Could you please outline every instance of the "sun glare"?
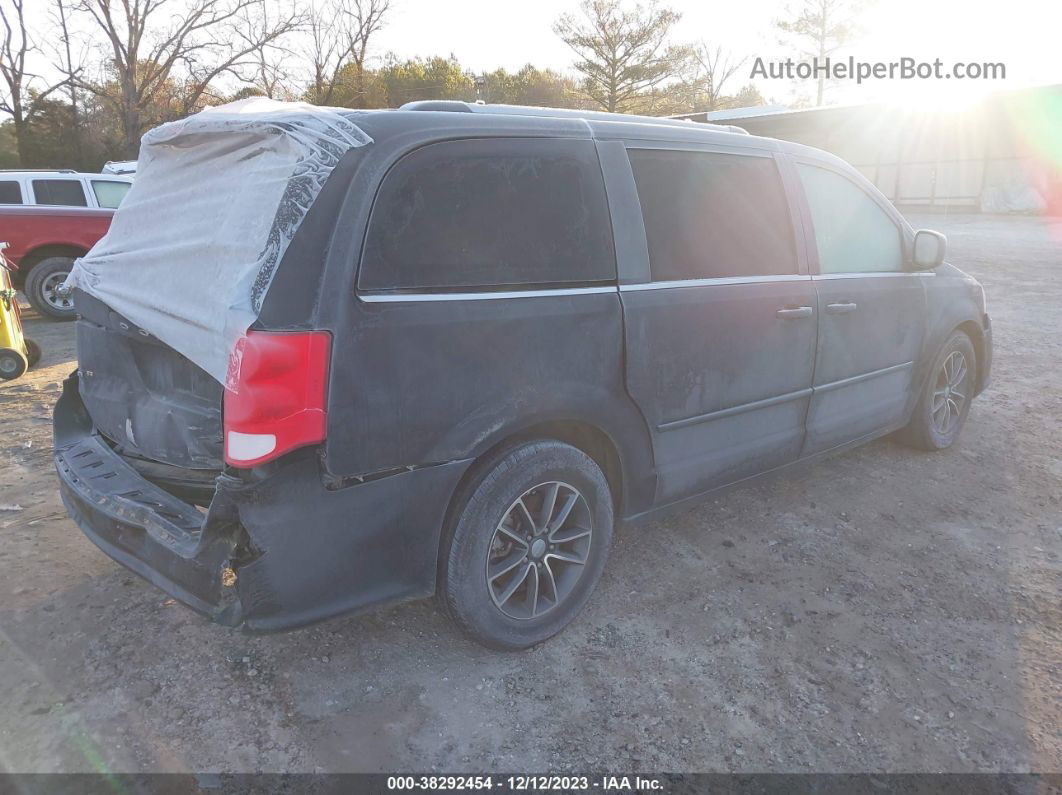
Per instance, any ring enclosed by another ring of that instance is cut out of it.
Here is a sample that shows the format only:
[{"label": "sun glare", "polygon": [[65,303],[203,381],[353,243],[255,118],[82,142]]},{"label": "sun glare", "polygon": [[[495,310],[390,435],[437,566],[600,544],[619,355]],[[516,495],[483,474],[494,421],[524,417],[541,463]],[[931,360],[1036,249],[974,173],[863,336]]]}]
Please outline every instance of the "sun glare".
[{"label": "sun glare", "polygon": [[944,81],[897,82],[885,89],[882,96],[888,104],[904,109],[919,111],[963,112],[975,106],[1000,87],[988,83],[978,83],[963,86],[951,85]]},{"label": "sun glare", "polygon": [[[1015,87],[1016,83],[1043,82],[1028,63],[1031,40],[1039,34],[1026,28],[1015,30],[1012,17],[1021,15],[1012,7],[1006,16],[976,11],[959,0],[940,0],[930,3],[919,0],[894,0],[890,3],[875,3],[862,22],[864,33],[852,53],[861,60],[890,63],[906,58],[927,67],[922,76],[880,80],[869,83],[870,93],[895,106],[915,110],[963,111],[978,103],[991,93]],[[1032,0],[1010,0],[1015,7],[1027,6]],[[937,69],[930,73],[927,66],[939,62]]]}]

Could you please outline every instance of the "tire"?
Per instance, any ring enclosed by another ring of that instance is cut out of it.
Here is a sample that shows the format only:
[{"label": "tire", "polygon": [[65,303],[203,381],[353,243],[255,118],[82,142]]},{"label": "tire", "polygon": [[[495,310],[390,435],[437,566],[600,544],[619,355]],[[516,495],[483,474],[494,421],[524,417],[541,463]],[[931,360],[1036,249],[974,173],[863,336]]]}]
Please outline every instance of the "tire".
[{"label": "tire", "polygon": [[976,352],[970,339],[964,332],[954,332],[934,358],[925,386],[913,413],[911,421],[898,435],[899,439],[910,446],[927,451],[938,451],[950,447],[960,434],[969,413],[977,371]]},{"label": "tire", "polygon": [[[466,488],[461,491],[443,541],[437,600],[459,627],[477,642],[497,650],[522,650],[544,641],[564,629],[584,607],[599,580],[608,555],[613,529],[613,503],[608,483],[598,464],[577,448],[555,440],[541,440],[505,450],[480,465]],[[550,522],[541,522],[549,497],[554,496]]]},{"label": "tire", "polygon": [[29,338],[24,338],[24,343],[27,350],[27,356],[28,366],[31,367],[35,366],[39,361],[41,357],[41,350],[39,345],[33,340]]},{"label": "tire", "polygon": [[24,374],[29,365],[26,357],[19,351],[7,348],[0,348],[0,379],[7,380],[12,380],[17,378]]},{"label": "tire", "polygon": [[24,290],[27,298],[32,306],[42,315],[57,320],[73,320],[77,316],[72,300],[55,296],[54,289],[71,270],[74,262],[73,257],[49,257],[40,262],[31,269],[26,279]]}]

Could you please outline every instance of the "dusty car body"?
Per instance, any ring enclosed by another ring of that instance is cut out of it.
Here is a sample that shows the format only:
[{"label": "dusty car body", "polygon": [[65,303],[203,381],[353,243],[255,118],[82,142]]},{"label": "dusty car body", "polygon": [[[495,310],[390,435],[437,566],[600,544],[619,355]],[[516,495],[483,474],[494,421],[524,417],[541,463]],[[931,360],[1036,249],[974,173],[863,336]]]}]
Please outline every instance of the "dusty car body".
[{"label": "dusty car body", "polygon": [[[799,466],[897,430],[929,450],[950,446],[991,373],[991,329],[980,284],[943,261],[943,238],[915,231],[859,173],[835,157],[805,147],[704,125],[601,114],[420,102],[398,111],[363,114],[357,121],[374,143],[344,155],[286,251],[248,338],[265,373],[279,359],[303,388],[277,422],[301,417],[294,445],[274,444],[234,456],[248,408],[201,369],[94,297],[77,292],[79,370],[67,380],[55,413],[55,457],[64,502],[82,530],[107,554],[213,620],[261,631],[288,628],[371,606],[438,593],[445,608],[473,637],[499,648],[524,648],[561,630],[586,602],[604,564],[613,521],[636,522],[751,478]],[[277,394],[289,403],[290,378]]]}]

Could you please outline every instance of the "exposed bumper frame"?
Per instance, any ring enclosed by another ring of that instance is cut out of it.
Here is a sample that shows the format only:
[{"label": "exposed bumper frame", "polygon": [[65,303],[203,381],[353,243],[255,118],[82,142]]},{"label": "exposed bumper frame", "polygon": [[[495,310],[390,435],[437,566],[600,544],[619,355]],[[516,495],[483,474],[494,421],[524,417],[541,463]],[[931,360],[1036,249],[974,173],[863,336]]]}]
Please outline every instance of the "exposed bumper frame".
[{"label": "exposed bumper frame", "polygon": [[[434,592],[441,525],[453,490],[470,461],[458,461],[425,467],[342,488],[325,486],[315,455],[294,455],[262,480],[244,481],[226,473],[218,476],[214,498],[205,514],[146,479],[121,458],[95,429],[79,395],[77,373],[68,378],[54,412],[55,460],[63,500],[79,528],[106,554],[183,603],[219,623],[263,632],[285,629],[391,602],[427,596]],[[222,571],[230,566],[237,574],[234,588],[222,585]]]}]

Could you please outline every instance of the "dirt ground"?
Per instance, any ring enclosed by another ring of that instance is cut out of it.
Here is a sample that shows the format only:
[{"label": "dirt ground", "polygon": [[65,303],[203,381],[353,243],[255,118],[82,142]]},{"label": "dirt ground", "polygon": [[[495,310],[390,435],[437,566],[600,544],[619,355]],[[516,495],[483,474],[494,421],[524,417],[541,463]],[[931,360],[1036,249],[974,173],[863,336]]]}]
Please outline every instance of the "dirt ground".
[{"label": "dirt ground", "polygon": [[527,653],[498,655],[464,639],[425,601],[281,635],[253,637],[210,624],[115,564],[82,537],[59,503],[51,459],[50,411],[62,378],[74,368],[73,326],[27,318],[27,329],[44,347],[43,361],[24,378],[0,386],[0,760],[6,771],[662,771],[1062,771],[1062,222],[963,216],[913,219],[949,234],[951,260],[984,281],[997,338],[994,382],[974,405],[963,437],[952,450],[930,456],[883,440],[768,485],[743,488],[664,522],[620,532],[602,583],[585,613],[560,637]]}]

